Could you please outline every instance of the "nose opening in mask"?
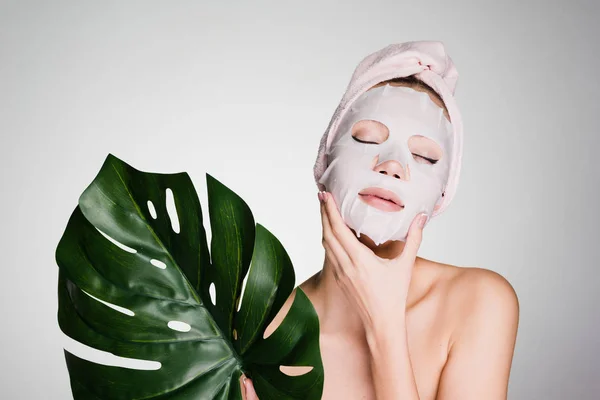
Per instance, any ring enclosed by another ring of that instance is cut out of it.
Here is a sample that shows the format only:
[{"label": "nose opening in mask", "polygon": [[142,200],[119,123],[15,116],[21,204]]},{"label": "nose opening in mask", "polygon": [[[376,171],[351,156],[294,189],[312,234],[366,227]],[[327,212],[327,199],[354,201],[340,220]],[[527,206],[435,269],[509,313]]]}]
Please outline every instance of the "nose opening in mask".
[{"label": "nose opening in mask", "polygon": [[[377,163],[374,168],[374,171],[379,173],[385,175],[401,180],[406,181],[410,180],[408,165],[403,166],[399,161],[395,160],[386,160],[388,161],[378,162]],[[378,160],[380,156],[376,156]]]}]

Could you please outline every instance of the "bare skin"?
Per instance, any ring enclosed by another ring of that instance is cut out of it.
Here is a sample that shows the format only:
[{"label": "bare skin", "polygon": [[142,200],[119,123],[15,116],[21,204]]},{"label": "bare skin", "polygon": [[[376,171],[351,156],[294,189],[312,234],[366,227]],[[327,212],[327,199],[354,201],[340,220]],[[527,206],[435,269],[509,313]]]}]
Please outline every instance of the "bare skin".
[{"label": "bare skin", "polygon": [[[477,300],[481,286],[490,285],[498,287],[494,290],[509,292],[508,282],[494,272],[478,268],[464,268],[436,262],[418,257],[413,274],[406,311],[409,350],[420,399],[443,399],[438,394],[442,371],[447,363],[451,346],[465,320],[474,312],[472,302]],[[334,400],[342,398],[371,400],[376,399],[369,365],[369,349],[363,332],[352,323],[356,321],[356,313],[342,307],[338,312],[327,305],[327,296],[343,296],[343,293],[327,294],[323,280],[328,266],[324,265],[324,270],[318,272],[300,285],[315,307],[320,323],[320,350],[325,373],[323,400]],[[492,378],[500,380],[499,387],[507,384],[515,338],[507,336],[504,340],[507,344],[505,349],[509,354],[504,357],[502,367],[497,370],[502,374]],[[265,336],[273,332],[280,324],[292,303],[295,289],[266,331]],[[289,375],[296,375],[308,370],[284,368],[281,370]],[[469,379],[477,379],[477,374],[463,377],[455,383],[469,385]],[[445,382],[450,391],[453,382]],[[516,331],[516,322],[509,329]],[[507,398],[504,394],[493,398]]]},{"label": "bare skin", "polygon": [[[461,267],[415,257],[412,267],[404,307],[397,312],[398,324],[378,324],[379,338],[405,337],[409,355],[410,376],[402,385],[410,385],[413,375],[415,390],[407,398],[448,400],[453,399],[506,399],[508,382],[517,332],[519,309],[517,297],[510,283],[500,275],[487,269]],[[395,398],[381,388],[398,375],[386,376],[381,370],[398,369],[398,364],[381,361],[385,352],[402,355],[402,344],[388,344],[382,353],[374,352],[372,337],[374,329],[368,326],[355,304],[348,297],[336,279],[336,266],[331,258],[326,256],[322,269],[299,286],[309,297],[319,317],[320,331],[320,349],[325,375],[323,400],[350,399],[376,400],[379,392],[381,399]],[[403,252],[406,242],[389,241],[377,246],[365,234],[356,239],[380,258],[393,259]],[[296,292],[295,289],[265,332],[265,337],[269,336],[279,325],[289,310]],[[258,400],[250,379],[245,379],[245,387],[240,380],[246,400]],[[306,373],[311,367],[281,367],[282,372],[292,376]],[[397,161],[384,166],[374,163],[374,168],[394,169],[402,177],[405,172]],[[405,330],[405,336],[389,332],[392,328]],[[430,97],[438,106],[444,107],[430,92]],[[379,366],[378,375],[374,373],[373,366]]]}]

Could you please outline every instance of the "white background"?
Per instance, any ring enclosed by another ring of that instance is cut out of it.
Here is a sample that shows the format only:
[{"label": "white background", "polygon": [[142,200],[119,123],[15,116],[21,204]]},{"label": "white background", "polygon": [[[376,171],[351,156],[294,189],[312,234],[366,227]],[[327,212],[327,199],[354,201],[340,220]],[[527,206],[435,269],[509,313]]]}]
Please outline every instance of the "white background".
[{"label": "white background", "polygon": [[456,96],[464,118],[465,132],[463,167],[458,192],[451,206],[427,226],[419,256],[455,265],[484,267],[499,272],[512,283],[520,299],[521,318],[509,390],[509,399],[594,399],[600,390],[600,338],[598,238],[599,137],[598,4],[592,1],[430,1],[424,2],[374,1],[285,2],[273,1],[1,1],[0,8],[0,144],[2,277],[0,287],[2,316],[0,394],[7,399],[68,399],[71,395],[62,346],[70,346],[57,326],[57,267],[53,254],[80,194],[94,178],[109,152],[142,171],[165,173],[187,171],[192,178],[206,210],[205,176],[208,172],[237,193],[250,205],[255,217],[281,240],[295,265],[297,285],[321,268],[323,260],[318,202],[312,172],[318,144],[359,60],[390,43],[414,40],[443,40],[460,73]]}]

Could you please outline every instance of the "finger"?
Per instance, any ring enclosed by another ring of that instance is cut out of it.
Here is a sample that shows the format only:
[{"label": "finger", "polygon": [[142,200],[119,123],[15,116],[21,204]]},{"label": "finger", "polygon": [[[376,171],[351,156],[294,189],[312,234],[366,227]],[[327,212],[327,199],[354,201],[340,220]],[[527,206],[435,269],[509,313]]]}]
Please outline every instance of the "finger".
[{"label": "finger", "polygon": [[352,265],[360,265],[361,256],[362,258],[366,252],[371,250],[358,240],[343,220],[332,195],[328,192],[325,192],[326,200],[324,205],[327,217],[330,223],[331,231],[335,236],[352,262]]},{"label": "finger", "polygon": [[245,381],[246,395],[246,400],[259,400],[255,390],[251,379],[246,379]]},{"label": "finger", "polygon": [[327,240],[322,240],[322,244],[325,250],[325,256],[326,258],[329,262],[331,264],[335,267],[335,269],[339,268],[339,261],[337,260],[329,243]]},{"label": "finger", "polygon": [[246,391],[245,380],[248,379],[244,376],[246,375],[242,375],[239,380],[241,393],[242,393],[242,400],[247,400],[246,393]]},{"label": "finger", "polygon": [[[322,227],[322,244],[325,250],[325,256],[330,263],[334,266],[334,275],[337,274],[336,268],[339,268],[339,262],[336,258],[330,245],[329,245],[331,233],[330,223],[327,216],[326,212],[324,208],[324,203],[320,201],[320,208]],[[332,239],[335,240],[335,238]]]},{"label": "finger", "polygon": [[351,260],[345,249],[340,243],[333,231],[331,226],[331,222],[328,214],[325,208],[325,204],[321,202],[321,211],[323,231],[323,239],[322,241],[323,245],[326,249],[326,255],[328,250],[335,260],[338,271],[345,268],[353,268],[347,264],[352,264]]},{"label": "finger", "polygon": [[422,240],[422,233],[423,229],[419,222],[422,215],[427,216],[426,214],[420,212],[413,220],[409,228],[404,248],[398,258],[404,261],[414,262],[416,258],[418,250],[421,244]]},{"label": "finger", "polygon": [[335,256],[331,253],[333,253],[329,245],[326,242],[323,244],[325,248],[325,256],[329,262],[332,266],[332,272],[336,281],[340,281],[339,270],[340,272],[340,267],[338,262],[335,258]]}]

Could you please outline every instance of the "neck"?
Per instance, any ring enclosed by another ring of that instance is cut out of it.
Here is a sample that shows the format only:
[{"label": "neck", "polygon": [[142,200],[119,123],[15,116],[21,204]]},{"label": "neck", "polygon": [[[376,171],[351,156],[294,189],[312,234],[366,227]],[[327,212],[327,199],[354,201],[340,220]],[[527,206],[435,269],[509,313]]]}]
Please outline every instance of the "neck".
[{"label": "neck", "polygon": [[[322,316],[320,324],[320,329],[322,333],[339,334],[354,336],[360,336],[364,335],[364,327],[357,311],[354,306],[346,296],[344,292],[336,281],[334,275],[334,267],[326,257],[321,271],[315,276],[314,289],[316,293],[319,293],[320,305]],[[373,251],[378,257],[390,259],[395,257],[401,253],[405,243],[401,241],[388,241],[378,246],[369,238],[362,234],[358,240]],[[413,271],[407,304],[410,304],[411,296],[414,297],[414,289],[412,283],[414,279],[416,267],[418,263],[418,257]]]}]

